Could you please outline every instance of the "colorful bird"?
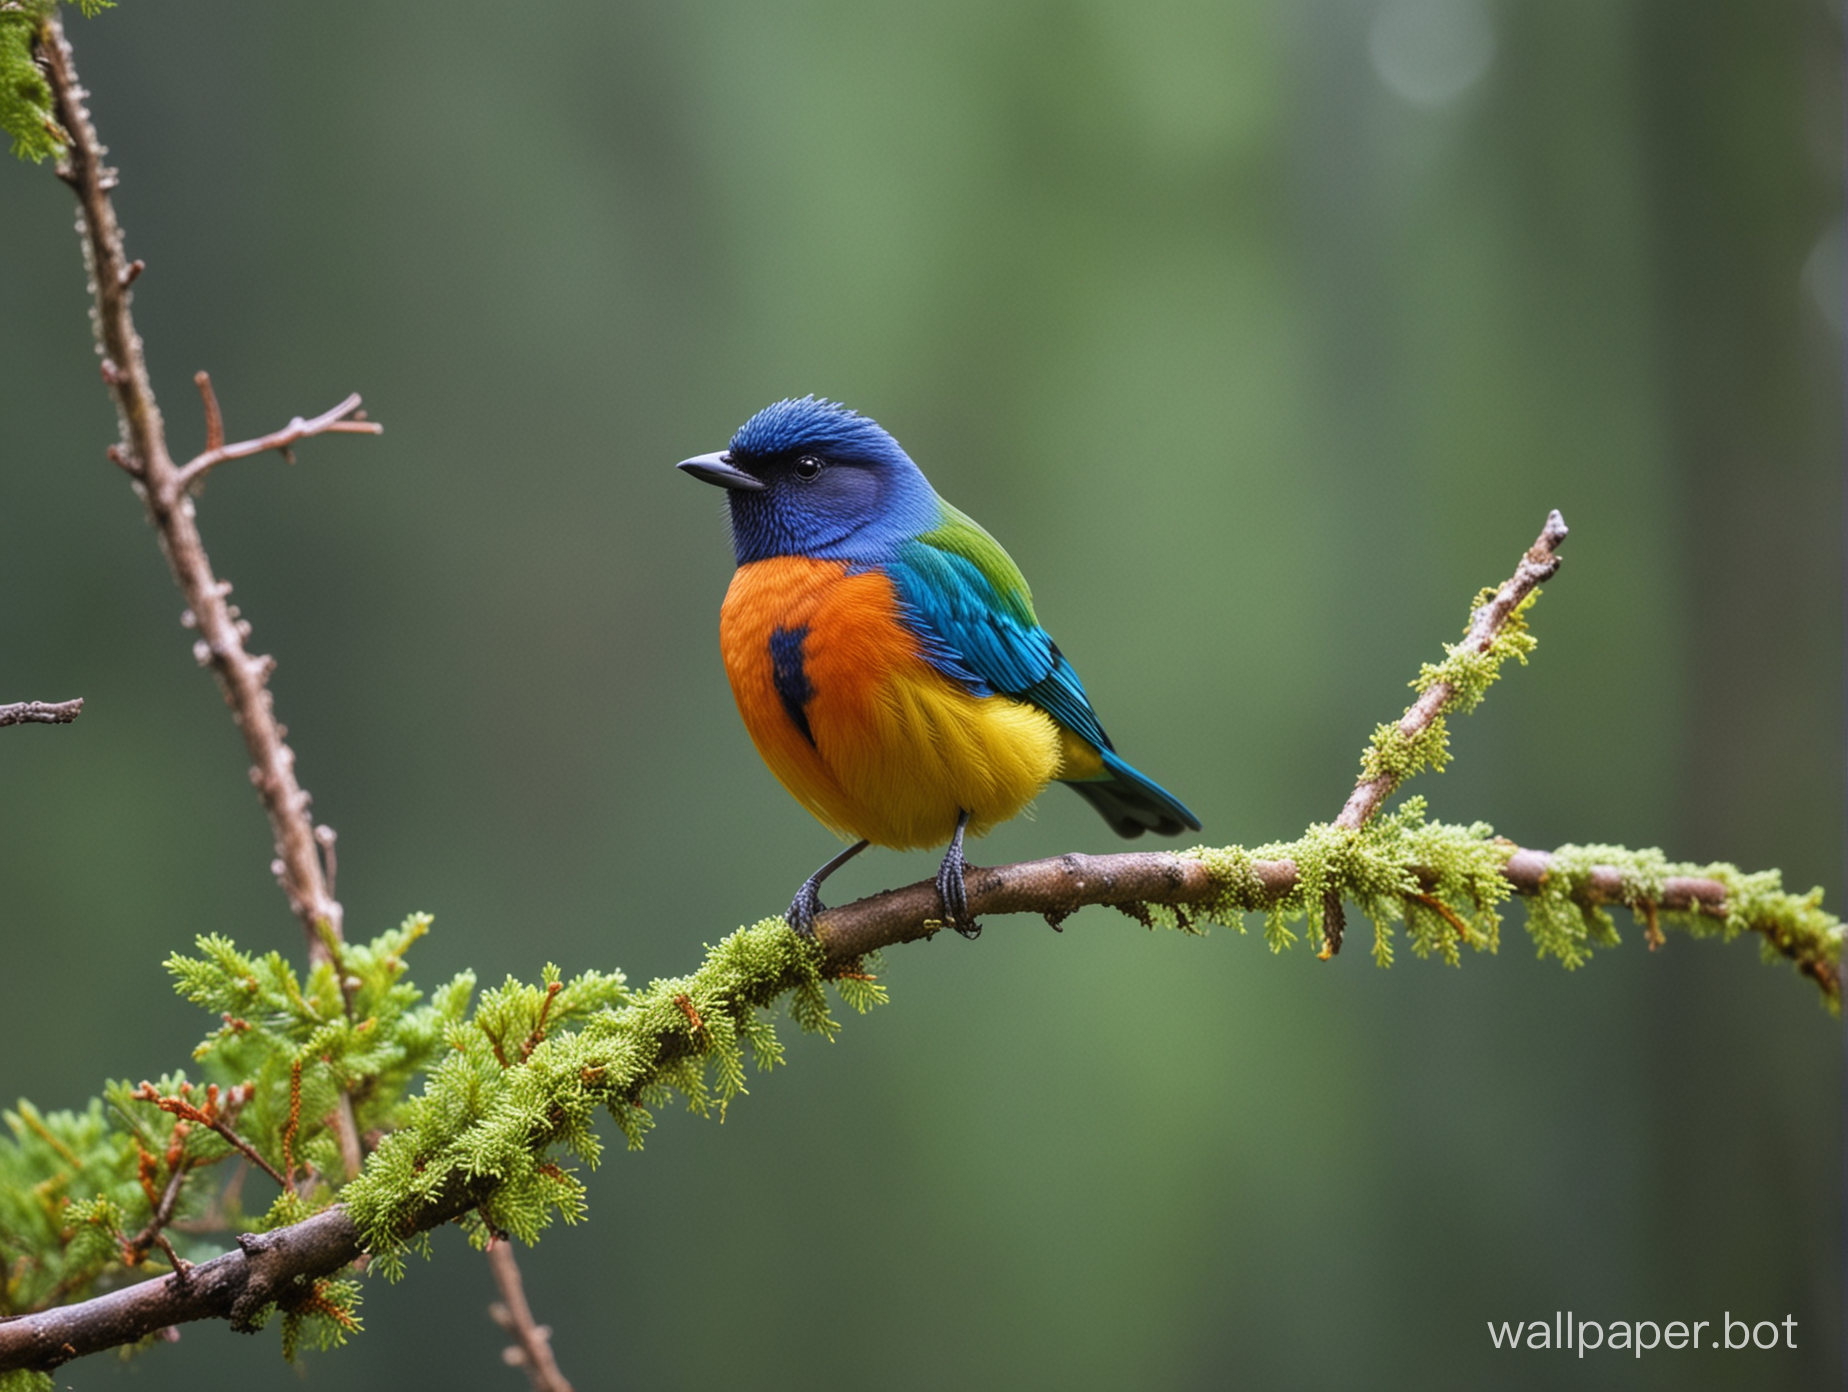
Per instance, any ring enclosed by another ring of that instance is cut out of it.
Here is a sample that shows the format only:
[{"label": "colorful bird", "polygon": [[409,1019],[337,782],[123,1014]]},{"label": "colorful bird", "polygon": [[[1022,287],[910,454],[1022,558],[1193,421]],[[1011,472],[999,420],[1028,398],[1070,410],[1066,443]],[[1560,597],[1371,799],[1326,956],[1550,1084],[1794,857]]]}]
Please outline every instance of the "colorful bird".
[{"label": "colorful bird", "polygon": [[909,850],[949,843],[936,880],[946,921],[970,938],[980,931],[966,905],[963,842],[1020,813],[1051,780],[1063,781],[1087,799],[1122,837],[1201,828],[1190,810],[1115,754],[1072,667],[1036,619],[1026,581],[1001,546],[975,522],[940,498],[893,437],[868,417],[813,396],[780,401],[750,417],[724,451],[684,460],[676,467],[727,490],[737,568],[720,613],[722,654],[740,712],[761,757],[798,802],[852,844],[805,880],[790,906],[788,922],[812,937],[822,881],[869,844]]}]

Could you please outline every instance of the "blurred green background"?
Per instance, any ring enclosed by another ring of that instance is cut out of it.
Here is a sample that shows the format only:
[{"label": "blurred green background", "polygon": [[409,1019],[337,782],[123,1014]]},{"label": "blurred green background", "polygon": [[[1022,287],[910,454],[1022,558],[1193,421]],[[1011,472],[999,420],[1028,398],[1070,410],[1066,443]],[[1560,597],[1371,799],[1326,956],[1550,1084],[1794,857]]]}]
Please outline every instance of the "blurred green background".
[{"label": "blurred green background", "polygon": [[[672,470],[777,396],[816,391],[877,416],[948,496],[1004,539],[1125,754],[1191,804],[1214,844],[1284,838],[1339,809],[1365,738],[1558,506],[1574,528],[1565,570],[1534,615],[1541,649],[1456,730],[1454,767],[1417,785],[1444,818],[1487,821],[1528,846],[1605,840],[1742,863],[1842,897],[1841,6],[1801,2],[825,3],[125,4],[71,34],[121,181],[139,319],[177,453],[203,437],[189,374],[210,369],[237,437],[360,392],[388,432],[225,468],[200,505],[210,551],[253,623],[319,815],[336,827],[350,935],[434,912],[415,978],[621,966],[636,980],[690,970],[707,941],[778,908],[833,844],[758,763],[731,705],[715,637],[730,562],[719,499]],[[1840,1365],[1841,1050],[1813,989],[1740,944],[1626,942],[1570,976],[1509,934],[1499,957],[1375,970],[1360,938],[1332,965],[1224,931],[1193,941],[1092,909],[1055,936],[1025,919],[887,955],[892,1002],[830,1045],[803,1036],[720,1127],[669,1113],[643,1156],[614,1153],[592,1181],[592,1218],[524,1258],[531,1298],[581,1392],[600,1387],[1816,1387]],[[191,646],[142,510],[102,453],[115,428],[92,355],[70,197],[49,170],[0,162],[0,238],[10,264],[0,340],[0,699],[87,697],[79,725],[0,732],[0,1097],[74,1106],[104,1079],[179,1065],[208,1022],[172,995],[159,960],[206,930],[299,953],[238,739]],[[400,1286],[369,1285],[363,1338],[307,1365],[309,1386],[509,1388],[486,1265],[451,1231]],[[1486,1320],[1797,1318],[1796,1353],[1495,1354]],[[71,1365],[60,1387],[302,1386],[267,1338],[190,1325],[178,1349]],[[1117,845],[1082,801],[1060,791],[974,849],[987,862]],[[838,899],[924,876],[935,858],[876,852],[837,877]]]}]

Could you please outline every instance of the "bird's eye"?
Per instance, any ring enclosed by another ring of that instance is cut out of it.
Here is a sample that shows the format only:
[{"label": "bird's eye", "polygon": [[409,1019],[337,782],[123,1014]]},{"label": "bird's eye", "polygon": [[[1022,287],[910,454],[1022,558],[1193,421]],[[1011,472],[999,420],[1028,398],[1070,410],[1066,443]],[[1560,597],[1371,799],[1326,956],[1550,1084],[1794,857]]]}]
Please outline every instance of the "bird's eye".
[{"label": "bird's eye", "polygon": [[797,477],[804,481],[813,481],[823,470],[823,460],[813,456],[802,456],[795,461],[794,472]]}]

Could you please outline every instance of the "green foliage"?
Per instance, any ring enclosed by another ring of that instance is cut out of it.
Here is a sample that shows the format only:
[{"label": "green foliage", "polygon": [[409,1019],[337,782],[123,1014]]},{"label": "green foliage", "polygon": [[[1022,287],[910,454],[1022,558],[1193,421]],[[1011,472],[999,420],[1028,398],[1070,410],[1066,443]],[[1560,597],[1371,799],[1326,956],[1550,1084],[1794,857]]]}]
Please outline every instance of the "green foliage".
[{"label": "green foliage", "polygon": [[[65,138],[52,116],[52,93],[33,56],[33,45],[42,21],[57,8],[55,0],[0,0],[0,128],[10,137],[12,153],[19,158],[39,162],[62,149]],[[77,0],[82,13],[89,18],[114,5],[114,0]]]},{"label": "green foliage", "polygon": [[133,1136],[112,1124],[101,1099],[92,1099],[82,1111],[42,1113],[27,1101],[1,1114],[11,1137],[0,1146],[0,1316],[41,1308],[86,1291],[105,1270],[122,1264],[119,1235],[131,1227],[133,1213],[151,1213],[138,1181],[138,1159]]},{"label": "green foliage", "polygon": [[[197,957],[172,956],[167,963],[180,993],[218,1015],[221,1023],[194,1052],[211,1082],[196,1083],[177,1072],[138,1086],[117,1080],[81,1112],[41,1113],[27,1101],[3,1115],[12,1139],[0,1144],[0,1314],[18,1314],[77,1299],[151,1261],[165,1262],[152,1233],[161,1228],[186,1257],[204,1259],[221,1247],[176,1233],[175,1222],[227,1231],[274,1226],[306,1216],[325,1204],[347,1178],[339,1130],[350,1108],[352,1138],[397,1127],[413,1080],[430,1067],[467,1016],[473,978],[462,973],[421,1004],[421,993],[403,980],[405,950],[428,930],[429,917],[420,915],[365,945],[340,945],[334,962],[317,964],[304,982],[280,954],[246,955],[221,936],[201,937]],[[351,1283],[322,1282],[284,1315],[284,1344],[337,1342],[356,1328],[357,1290]],[[247,1220],[236,1198],[241,1181],[223,1192],[208,1174],[220,1162],[243,1154],[223,1132],[228,1130],[289,1181],[259,1221]]]},{"label": "green foliage", "polygon": [[[177,1073],[134,1087],[118,1081],[83,1111],[43,1114],[25,1102],[4,1115],[12,1140],[0,1143],[0,1313],[21,1313],[77,1298],[155,1257],[152,1217],[225,1231],[253,1226],[226,1192],[201,1177],[247,1145],[290,1181],[255,1227],[294,1221],[340,1198],[384,1273],[395,1279],[435,1223],[458,1218],[478,1247],[499,1232],[533,1243],[555,1218],[576,1223],[585,1213],[586,1190],[571,1163],[595,1168],[603,1153],[595,1122],[607,1110],[632,1149],[641,1147],[657,1110],[678,1094],[695,1114],[720,1117],[745,1089],[747,1053],[761,1071],[784,1059],[767,1008],[785,996],[797,1025],[832,1040],[839,1028],[825,992],[830,980],[848,1006],[862,1012],[887,999],[867,961],[830,967],[820,949],[771,917],[710,946],[699,970],[631,992],[620,973],[585,972],[567,980],[550,964],[532,985],[511,978],[470,1005],[475,980],[463,972],[425,999],[404,980],[406,950],[429,928],[421,914],[369,943],[340,945],[304,979],[276,952],[253,957],[218,935],[198,938],[196,955],[168,959],[179,991],[221,1019],[194,1054],[214,1082],[200,1085]],[[1299,922],[1319,941],[1328,903],[1351,900],[1374,922],[1374,958],[1389,966],[1399,923],[1416,954],[1460,964],[1462,949],[1497,950],[1510,844],[1486,826],[1428,822],[1420,798],[1356,831],[1316,825],[1292,842],[1191,851],[1211,869],[1218,892],[1203,916],[1244,930],[1244,915],[1262,912],[1273,951],[1296,942]],[[1773,872],[1749,876],[1728,865],[1674,866],[1658,852],[1592,845],[1561,848],[1527,918],[1538,952],[1575,968],[1618,934],[1601,902],[1616,898],[1649,918],[1728,938],[1750,930],[1827,986],[1839,964],[1842,926],[1820,908],[1820,893],[1788,895]],[[255,1321],[280,1313],[284,1353],[335,1346],[360,1329],[357,1282],[326,1278]],[[1725,917],[1661,907],[1675,876],[1717,879],[1728,895]],[[350,1108],[356,1128],[377,1145],[361,1173],[349,1181],[342,1155],[340,1114]],[[1286,892],[1267,886],[1258,865],[1289,860],[1297,870]],[[1149,904],[1136,916],[1191,927],[1175,909]]]},{"label": "green foliage", "polygon": [[270,1227],[311,1214],[346,1177],[335,1119],[342,1105],[350,1105],[357,1134],[394,1129],[409,1085],[445,1049],[448,1032],[464,1018],[475,980],[465,972],[438,990],[428,1004],[419,1004],[421,992],[403,981],[405,951],[428,930],[429,916],[416,915],[370,943],[340,945],[335,961],[318,963],[303,982],[281,953],[247,956],[225,938],[211,934],[197,939],[198,958],[172,955],[166,963],[182,995],[221,1017],[223,1023],[193,1052],[213,1076],[251,1088],[239,1127],[272,1167],[298,1180],[294,1189],[280,1193],[263,1226]]},{"label": "green foliage", "polygon": [[[361,1177],[341,1195],[383,1271],[397,1277],[427,1213],[456,1211],[478,1246],[499,1231],[532,1243],[555,1216],[574,1223],[584,1214],[584,1185],[560,1158],[595,1167],[603,1151],[593,1123],[600,1109],[612,1115],[631,1150],[641,1147],[657,1110],[678,1092],[697,1115],[723,1117],[728,1104],[745,1090],[745,1053],[764,1071],[783,1060],[782,1048],[764,1009],[786,994],[798,1026],[832,1039],[838,1030],[824,991],[823,955],[777,917],[740,930],[708,950],[704,964],[690,976],[656,981],[637,994],[623,991],[620,978],[584,976],[563,985],[548,967],[544,990],[512,982],[484,998],[471,1025],[450,1030],[448,1055],[432,1070],[421,1095],[404,1108],[402,1128],[382,1141]],[[837,982],[844,1002],[861,1012],[886,998],[869,973],[857,969]]]},{"label": "green foliage", "polygon": [[[18,1314],[81,1298],[159,1256],[154,1233],[182,1220],[215,1231],[278,1227],[343,1198],[386,1272],[396,1275],[433,1212],[461,1218],[478,1246],[499,1231],[533,1242],[555,1216],[572,1223],[584,1214],[584,1187],[559,1158],[594,1166],[602,1154],[594,1118],[607,1109],[632,1148],[639,1148],[658,1108],[678,1092],[696,1114],[720,1116],[745,1087],[747,1051],[761,1070],[783,1061],[782,1047],[764,1009],[786,994],[799,1026],[833,1039],[839,1028],[826,998],[823,953],[776,917],[711,946],[699,971],[631,992],[620,973],[585,972],[567,980],[549,964],[535,985],[510,979],[470,1005],[475,979],[463,972],[425,999],[404,980],[406,950],[429,929],[420,914],[367,944],[339,944],[303,978],[279,953],[247,954],[215,934],[166,962],[179,992],[221,1020],[193,1054],[211,1082],[172,1073],[152,1083],[114,1082],[82,1112],[43,1114],[26,1102],[4,1115],[12,1139],[0,1144],[0,1314]],[[357,1282],[329,1278],[291,1299],[280,1313],[284,1353],[334,1346],[359,1329]],[[207,1176],[219,1162],[244,1156],[234,1137],[289,1181],[260,1219],[247,1218],[235,1197],[244,1181],[221,1187]],[[866,963],[851,964],[835,983],[848,1006],[862,1012],[886,998]],[[359,1178],[348,1183],[341,1138],[343,1110],[352,1112],[351,1134],[379,1142]],[[14,1378],[0,1388],[40,1386]]]}]

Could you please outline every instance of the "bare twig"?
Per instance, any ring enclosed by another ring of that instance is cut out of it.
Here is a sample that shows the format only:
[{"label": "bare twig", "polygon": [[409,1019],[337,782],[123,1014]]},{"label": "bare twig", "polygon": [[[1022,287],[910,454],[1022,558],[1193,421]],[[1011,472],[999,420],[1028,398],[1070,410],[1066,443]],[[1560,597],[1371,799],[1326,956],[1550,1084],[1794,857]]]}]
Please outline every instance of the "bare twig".
[{"label": "bare twig", "polygon": [[535,1392],[572,1392],[572,1387],[558,1367],[550,1346],[551,1328],[536,1323],[525,1296],[518,1264],[509,1240],[497,1235],[490,1239],[486,1252],[502,1299],[490,1307],[491,1318],[516,1339],[517,1345],[506,1348],[502,1355],[510,1365],[523,1367]]},{"label": "bare twig", "polygon": [[54,703],[30,701],[0,706],[0,727],[26,723],[67,724],[73,722],[81,714],[84,704],[82,697],[67,701]]},{"label": "bare twig", "polygon": [[[135,1237],[126,1241],[126,1256],[130,1265],[138,1263],[148,1247],[159,1241],[162,1230],[171,1219],[181,1193],[185,1178],[190,1168],[182,1156],[174,1160],[169,1180],[146,1225]],[[176,1257],[175,1268],[176,1273],[183,1271]]]},{"label": "bare twig", "polygon": [[221,448],[224,440],[222,413],[208,373],[201,369],[195,375],[194,380],[201,396],[206,429],[206,445],[208,454]]},{"label": "bare twig", "polygon": [[56,12],[43,19],[35,45],[53,94],[57,119],[67,137],[58,173],[76,192],[103,376],[118,410],[122,439],[109,456],[134,479],[187,606],[183,622],[199,631],[194,654],[214,671],[252,760],[251,776],[271,822],[281,883],[316,960],[327,957],[321,924],[339,940],[342,911],[327,885],[308,809],[310,797],[296,779],[293,754],[274,715],[267,683],[275,661],[248,651],[249,626],[227,600],[232,586],[215,575],[200,537],[188,488],[219,462],[329,431],[378,431],[374,423],[346,419],[358,404],[356,396],[311,421],[297,420],[269,437],[228,446],[222,443],[222,421],[208,380],[199,383],[205,405],[208,449],[183,468],[173,462],[132,314],[130,287],[141,267],[127,258],[110,194],[117,176],[103,164],[104,149],[92,124]]},{"label": "bare twig", "polygon": [[383,426],[373,421],[346,418],[360,407],[361,399],[358,393],[350,394],[334,407],[309,421],[297,416],[285,427],[262,437],[226,445],[222,443],[222,425],[207,374],[201,372],[195,375],[207,404],[208,448],[174,473],[172,487],[183,491],[198,483],[218,464],[275,449],[287,454],[290,446],[300,440],[324,433],[382,433]]}]

